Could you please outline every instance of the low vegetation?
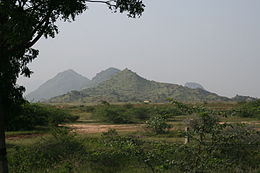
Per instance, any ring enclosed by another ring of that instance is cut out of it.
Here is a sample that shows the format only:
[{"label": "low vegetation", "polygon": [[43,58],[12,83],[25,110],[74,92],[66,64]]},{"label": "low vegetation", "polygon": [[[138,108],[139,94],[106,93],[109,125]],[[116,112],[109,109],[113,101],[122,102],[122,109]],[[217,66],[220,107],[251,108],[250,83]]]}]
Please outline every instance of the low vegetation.
[{"label": "low vegetation", "polygon": [[257,101],[247,102],[241,102],[237,108],[233,110],[233,114],[237,116],[244,117],[255,118],[260,119],[260,100],[255,100]]},{"label": "low vegetation", "polygon": [[32,145],[24,147],[13,147],[9,152],[9,159],[11,167],[11,172],[17,173],[44,172],[49,172],[53,173],[60,172],[69,173],[92,172],[108,173],[121,172],[210,172],[219,172],[223,171],[236,172],[257,172],[259,168],[260,155],[259,151],[260,139],[260,133],[252,129],[239,125],[219,124],[217,119],[207,114],[202,114],[189,123],[190,131],[185,134],[191,138],[189,144],[182,144],[167,142],[146,141],[133,136],[124,135],[120,135],[114,130],[110,130],[99,137],[81,137],[70,133],[66,130],[62,129],[55,130],[51,137],[46,138]]},{"label": "low vegetation", "polygon": [[[104,102],[98,105],[64,105],[52,106],[35,104],[25,105],[23,114],[27,113],[25,117],[29,117],[35,115],[39,118],[44,117],[44,122],[46,126],[53,126],[46,136],[35,138],[19,138],[15,140],[8,140],[8,157],[11,173],[124,173],[136,172],[138,173],[181,172],[242,172],[257,173],[260,169],[259,165],[260,161],[260,133],[255,126],[232,122],[233,120],[242,121],[246,118],[254,121],[257,116],[257,110],[258,102],[233,104],[221,103],[185,104],[172,100],[167,104],[120,104],[116,105]],[[57,127],[58,124],[74,121],[78,117],[82,120],[89,120],[80,122],[93,125],[103,123],[110,125],[115,124],[121,125],[135,123],[134,126],[140,126],[140,131],[118,131],[110,128],[107,132],[91,134],[76,134],[75,130],[63,127]],[[252,115],[248,116],[239,115],[242,109],[248,110],[252,109]],[[33,120],[30,121],[36,122],[41,119]],[[40,123],[35,123],[36,127]],[[48,116],[53,116],[52,119]]]},{"label": "low vegetation", "polygon": [[152,116],[147,122],[146,120],[146,127],[152,131],[157,134],[160,134],[167,133],[172,126],[173,125],[171,125],[167,123],[167,119],[168,117],[164,115],[154,115],[156,116]]},{"label": "low vegetation", "polygon": [[150,118],[156,115],[161,115],[165,117],[172,117],[180,115],[187,115],[193,112],[193,108],[179,102],[175,102],[171,104],[161,104],[163,105],[155,104],[156,105],[150,104],[139,104],[135,105],[131,104],[117,105],[110,105],[110,104],[106,102],[106,104],[103,103],[99,105],[93,106],[86,106],[82,105],[79,109],[86,112],[92,113],[92,118],[97,119],[103,122],[119,124],[136,123],[144,123]]},{"label": "low vegetation", "polygon": [[7,128],[9,130],[30,130],[34,129],[39,126],[56,126],[62,123],[66,123],[75,121],[80,117],[72,115],[69,113],[63,110],[55,108],[51,106],[39,104],[34,104],[26,103],[21,106],[20,110],[13,115],[8,121]]}]

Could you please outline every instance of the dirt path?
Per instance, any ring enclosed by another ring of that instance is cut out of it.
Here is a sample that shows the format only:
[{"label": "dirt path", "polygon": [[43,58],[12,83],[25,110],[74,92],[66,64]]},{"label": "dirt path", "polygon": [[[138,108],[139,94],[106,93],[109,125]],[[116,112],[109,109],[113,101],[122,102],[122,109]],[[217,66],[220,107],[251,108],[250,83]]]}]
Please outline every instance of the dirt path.
[{"label": "dirt path", "polygon": [[136,131],[143,130],[143,125],[139,124],[127,124],[119,125],[101,124],[70,124],[65,126],[68,127],[72,128],[75,132],[80,133],[99,133],[108,131],[110,129],[116,129],[118,131],[124,131],[131,132]]},{"label": "dirt path", "polygon": [[[77,124],[72,124],[62,125],[71,128],[74,132],[84,134],[90,134],[106,132],[110,129],[114,129],[120,132],[128,132],[143,131],[144,129],[144,124],[121,124],[117,125],[109,124],[95,124],[91,123],[91,124],[86,123],[86,124],[79,123]],[[5,137],[9,140],[14,140],[28,138],[32,138],[47,135],[45,134],[31,134],[30,133],[26,134],[8,135]],[[244,123],[250,125],[255,126],[254,129],[260,131],[260,127],[259,126],[260,122],[259,121],[251,122],[244,121],[239,123]],[[220,124],[227,123],[237,123],[235,122],[220,122]],[[177,127],[173,128],[174,129]]]}]

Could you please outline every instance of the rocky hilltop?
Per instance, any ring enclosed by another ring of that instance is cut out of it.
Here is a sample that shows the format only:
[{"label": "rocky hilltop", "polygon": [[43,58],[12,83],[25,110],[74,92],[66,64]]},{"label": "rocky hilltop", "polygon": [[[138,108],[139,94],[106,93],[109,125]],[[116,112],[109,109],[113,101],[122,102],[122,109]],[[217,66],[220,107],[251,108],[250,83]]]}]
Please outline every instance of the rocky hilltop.
[{"label": "rocky hilltop", "polygon": [[201,89],[205,90],[203,86],[201,84],[193,82],[187,82],[187,84],[186,82],[184,86],[192,89]]}]

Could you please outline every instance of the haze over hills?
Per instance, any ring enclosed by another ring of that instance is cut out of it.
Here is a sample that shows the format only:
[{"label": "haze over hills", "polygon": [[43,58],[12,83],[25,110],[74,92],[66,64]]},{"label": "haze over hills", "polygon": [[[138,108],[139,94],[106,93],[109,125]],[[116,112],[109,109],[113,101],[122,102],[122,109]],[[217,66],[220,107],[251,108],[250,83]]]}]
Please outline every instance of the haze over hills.
[{"label": "haze over hills", "polygon": [[106,70],[102,71],[99,73],[91,80],[79,74],[73,70],[67,70],[59,73],[53,78],[49,80],[40,86],[39,88],[32,92],[27,95],[26,98],[30,101],[43,101],[59,95],[65,94],[70,91],[75,90],[80,90],[84,88],[88,88],[93,87],[104,81],[108,80],[109,79],[116,73],[121,71],[115,68],[109,68]]},{"label": "haze over hills", "polygon": [[95,87],[89,88],[84,89],[80,91],[72,91],[68,93],[61,96],[55,97],[49,100],[51,102],[98,102],[104,100],[111,102],[142,102],[145,100],[149,100],[153,102],[166,102],[166,98],[173,98],[179,101],[187,101],[191,102],[196,101],[228,101],[231,99],[224,97],[218,96],[217,94],[206,91],[202,89],[192,89],[179,85],[166,83],[162,83],[148,80],[141,77],[135,73],[130,70],[126,69],[122,71],[115,74],[112,78],[101,83]]},{"label": "haze over hills", "polygon": [[42,84],[39,88],[32,92],[27,95],[26,98],[30,101],[36,101],[45,100],[68,92],[72,90],[79,90],[90,83],[90,80],[71,69],[70,69],[63,72],[58,73],[55,77]]}]

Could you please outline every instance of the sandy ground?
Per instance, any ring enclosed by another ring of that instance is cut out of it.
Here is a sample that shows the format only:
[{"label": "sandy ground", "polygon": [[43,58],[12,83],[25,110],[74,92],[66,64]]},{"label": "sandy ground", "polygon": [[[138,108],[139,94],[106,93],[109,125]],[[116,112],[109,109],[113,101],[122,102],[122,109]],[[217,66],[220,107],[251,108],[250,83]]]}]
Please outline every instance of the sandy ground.
[{"label": "sandy ground", "polygon": [[[70,127],[74,132],[82,134],[90,134],[106,132],[110,129],[114,129],[120,132],[128,132],[143,131],[145,130],[144,126],[146,125],[142,124],[121,124],[117,125],[109,124],[68,124],[62,126]],[[22,138],[30,138],[47,135],[45,134],[23,134],[21,135],[13,135],[7,136],[7,139],[12,140],[14,140]],[[249,124],[253,126],[257,126],[253,129],[260,131],[259,125],[260,123],[259,121],[254,121],[256,122],[240,122],[242,123]],[[223,124],[225,122],[220,122],[220,124]],[[227,122],[230,123],[235,123],[233,122]],[[176,128],[171,128],[174,129]]]},{"label": "sandy ground", "polygon": [[121,125],[99,124],[70,124],[65,126],[72,128],[73,130],[74,131],[78,133],[97,133],[106,132],[110,129],[114,129],[118,131],[124,131],[131,132],[136,131],[143,130],[143,125],[137,124],[125,124]]},{"label": "sandy ground", "polygon": [[[70,124],[64,126],[72,128],[74,132],[81,133],[89,133],[87,134],[95,133],[99,133],[106,132],[110,129],[114,129],[120,132],[126,132],[143,131],[144,129],[145,124],[122,124],[118,125],[108,124]],[[257,122],[240,122],[242,123],[249,124],[254,126],[259,125],[259,124],[258,120]],[[253,129],[260,130],[260,128],[256,127]],[[225,122],[221,122],[219,123],[223,123]],[[176,128],[172,128],[172,130],[174,129]],[[233,122],[228,122],[231,123]]]}]

